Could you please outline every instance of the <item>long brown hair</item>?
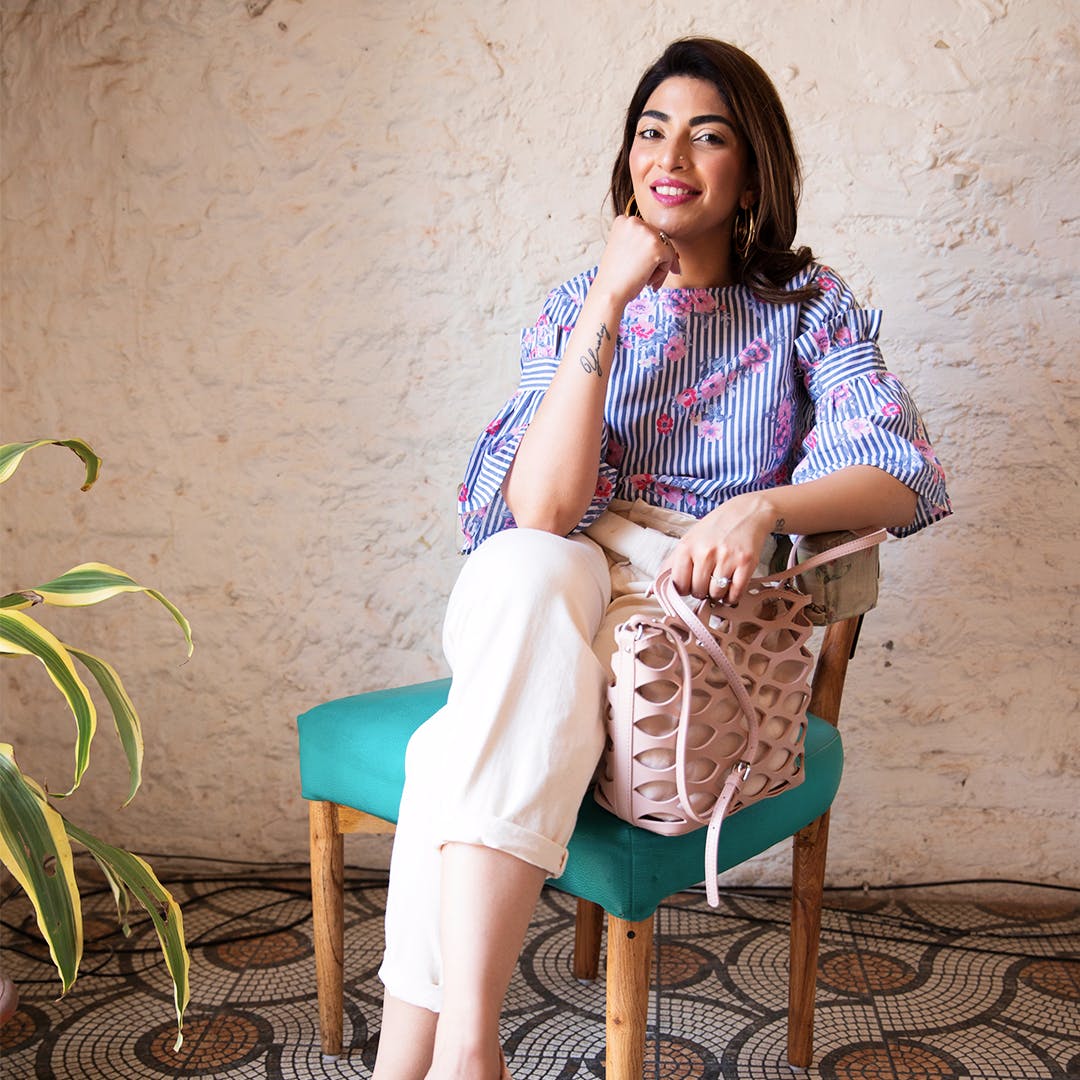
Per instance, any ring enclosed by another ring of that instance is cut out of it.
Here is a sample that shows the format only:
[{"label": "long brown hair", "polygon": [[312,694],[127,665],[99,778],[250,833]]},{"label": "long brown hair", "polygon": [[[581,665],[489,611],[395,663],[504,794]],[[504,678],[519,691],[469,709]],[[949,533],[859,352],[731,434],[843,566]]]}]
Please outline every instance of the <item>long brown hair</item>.
[{"label": "long brown hair", "polygon": [[643,109],[655,89],[668,78],[682,75],[714,84],[725,103],[748,151],[749,165],[759,193],[755,206],[756,234],[745,259],[733,245],[733,263],[738,281],[764,301],[782,303],[806,300],[819,292],[814,284],[791,292],[783,287],[813,260],[810,247],[793,248],[801,186],[801,169],[786,115],[772,80],[749,55],[729,43],[709,38],[684,38],[671,43],[656,62],[642,76],[627,109],[622,146],[613,169],[610,194],[615,212],[620,214],[634,192],[628,160]]}]

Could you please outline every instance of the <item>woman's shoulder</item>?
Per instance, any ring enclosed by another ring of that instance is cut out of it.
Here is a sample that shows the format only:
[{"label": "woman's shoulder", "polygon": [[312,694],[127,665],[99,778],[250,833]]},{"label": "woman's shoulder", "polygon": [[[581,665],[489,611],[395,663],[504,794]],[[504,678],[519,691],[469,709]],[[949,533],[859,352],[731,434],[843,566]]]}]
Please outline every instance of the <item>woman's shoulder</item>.
[{"label": "woman's shoulder", "polygon": [[552,288],[548,295],[547,300],[557,302],[571,302],[580,307],[584,300],[596,276],[598,267],[594,265],[578,273]]},{"label": "woman's shoulder", "polygon": [[594,266],[577,274],[552,288],[547,294],[537,321],[539,325],[549,324],[569,328],[575,324],[589,289],[597,273],[598,267]]},{"label": "woman's shoulder", "polygon": [[813,329],[830,320],[862,309],[860,302],[844,278],[830,265],[814,260],[792,277],[785,287],[786,291],[793,292],[810,287],[815,290],[815,294],[800,303],[799,323],[803,330]]},{"label": "woman's shoulder", "polygon": [[[810,287],[816,289],[816,296],[801,302],[804,318],[826,318],[843,310],[860,306],[843,277],[832,267],[820,261],[813,260],[794,275],[783,287],[785,292],[795,293]],[[543,306],[542,320],[569,325],[574,323],[598,271],[598,266],[593,265],[556,285],[548,293]],[[719,293],[729,291],[725,289],[667,290],[673,294],[684,292],[707,293]],[[638,297],[655,301],[663,295],[646,287]]]},{"label": "woman's shoulder", "polygon": [[839,287],[845,287],[842,278],[829,266],[817,260],[811,260],[807,265],[795,273],[782,287],[784,291],[794,293],[810,287],[818,289],[819,295],[825,295]]}]

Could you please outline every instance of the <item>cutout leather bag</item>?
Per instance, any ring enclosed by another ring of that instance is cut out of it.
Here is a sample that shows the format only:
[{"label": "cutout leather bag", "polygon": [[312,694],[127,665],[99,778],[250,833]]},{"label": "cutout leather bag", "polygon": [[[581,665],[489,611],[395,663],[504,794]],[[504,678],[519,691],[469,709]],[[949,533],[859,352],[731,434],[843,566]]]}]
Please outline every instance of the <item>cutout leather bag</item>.
[{"label": "cutout leather bag", "polygon": [[635,826],[664,835],[680,835],[708,825],[704,874],[709,904],[719,904],[716,868],[720,830],[724,816],[801,784],[813,657],[805,645],[813,629],[806,610],[811,598],[797,589],[797,576],[816,567],[883,542],[886,532],[869,531],[794,566],[795,545],[786,571],[752,579],[736,605],[721,600],[687,601],[674,589],[669,571],[662,571],[651,586],[664,615],[635,614],[616,628],[606,721],[607,743],[597,773],[596,800],[606,809]]}]

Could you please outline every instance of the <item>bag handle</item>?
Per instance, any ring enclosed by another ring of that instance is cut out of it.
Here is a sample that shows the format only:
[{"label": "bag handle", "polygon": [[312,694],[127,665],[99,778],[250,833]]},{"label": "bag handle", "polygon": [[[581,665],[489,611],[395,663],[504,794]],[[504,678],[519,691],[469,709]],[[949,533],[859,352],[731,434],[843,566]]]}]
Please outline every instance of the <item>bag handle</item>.
[{"label": "bag handle", "polygon": [[[735,696],[748,725],[748,737],[742,759],[732,771],[742,773],[736,792],[749,774],[750,764],[756,755],[759,741],[759,720],[741,677],[710,631],[673,588],[669,579],[664,583],[669,591],[665,599],[672,607],[677,618],[685,624],[690,632],[720,670]],[[708,819],[699,815],[693,810],[686,785],[686,749],[689,739],[690,710],[692,675],[684,642],[679,638],[676,648],[683,666],[684,680],[678,732],[676,738],[676,783],[680,801],[686,814],[704,825]]]},{"label": "bag handle", "polygon": [[664,610],[684,624],[721,671],[734,694],[747,723],[747,739],[741,759],[731,768],[708,819],[696,813],[691,803],[686,783],[686,749],[689,742],[689,730],[692,676],[685,644],[673,627],[664,628],[678,655],[683,669],[682,697],[676,745],[675,778],[678,795],[684,813],[693,820],[708,824],[705,853],[705,879],[707,899],[713,908],[719,905],[718,880],[716,870],[720,829],[730,805],[750,774],[760,741],[760,722],[740,676],[709,630],[672,585],[670,570],[665,570],[658,576],[654,588]]},{"label": "bag handle", "polygon": [[[676,740],[675,780],[681,807],[688,817],[708,826],[704,862],[704,877],[708,902],[715,908],[719,903],[717,867],[720,827],[731,803],[751,772],[750,762],[756,754],[759,741],[759,721],[743,685],[734,668],[707,631],[703,634],[702,644],[711,657],[714,649],[718,655],[714,657],[735,692],[748,724],[748,738],[743,757],[730,771],[708,819],[700,816],[693,809],[686,786],[686,768],[685,753],[688,737],[693,674],[684,638],[670,621],[646,617],[637,622],[639,629],[647,627],[663,634],[674,650],[682,669],[682,691],[679,722]],[[685,608],[685,614],[704,631],[703,625],[675,592],[676,601]],[[621,811],[624,816],[628,806]]]},{"label": "bag handle", "polygon": [[[768,575],[751,578],[747,587],[788,583],[793,583],[795,578],[809,570],[843,557],[880,544],[888,537],[886,529],[871,529],[859,530],[853,539],[830,548],[799,563],[794,563],[799,541],[804,537],[795,536],[785,570]],[[685,614],[693,611],[672,584],[670,568],[665,568],[655,579],[650,590],[657,598],[666,613],[680,619],[685,619]],[[697,602],[696,610],[699,614],[702,608],[713,601],[704,599]],[[709,649],[707,641],[700,642],[716,661],[716,658]],[[713,635],[707,634],[707,638],[711,640]]]}]

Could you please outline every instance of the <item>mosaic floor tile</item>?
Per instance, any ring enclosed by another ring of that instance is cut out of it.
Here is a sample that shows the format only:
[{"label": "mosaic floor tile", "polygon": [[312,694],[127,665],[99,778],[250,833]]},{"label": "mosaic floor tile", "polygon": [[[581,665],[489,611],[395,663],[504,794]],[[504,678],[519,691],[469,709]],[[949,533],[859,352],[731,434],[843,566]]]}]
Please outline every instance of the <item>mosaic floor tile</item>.
[{"label": "mosaic floor tile", "polygon": [[[384,876],[351,871],[346,882],[345,1054],[331,1062],[319,1050],[309,891],[304,878],[267,870],[262,876],[249,872],[173,880],[171,887],[182,903],[192,960],[191,993],[183,1051],[174,1054],[171,990],[149,922],[136,922],[130,939],[117,932],[107,890],[85,897],[86,953],[79,982],[62,1001],[25,897],[15,893],[3,909],[3,966],[20,987],[21,1008],[0,1032],[0,1071],[6,1080],[121,1080],[163,1077],[290,1080],[370,1077],[378,1039]],[[954,903],[904,894],[829,894],[823,918],[815,1025],[815,1065],[801,1075],[814,1080],[1080,1080],[1080,897],[1067,893],[1039,902]],[[777,893],[728,891],[715,911],[693,892],[674,898],[658,912],[645,1077],[653,1080],[792,1080],[785,1056],[788,900]],[[515,1080],[600,1080],[604,1075],[604,987],[572,978],[574,901],[550,889],[544,895],[507,997],[501,1032]]]}]

